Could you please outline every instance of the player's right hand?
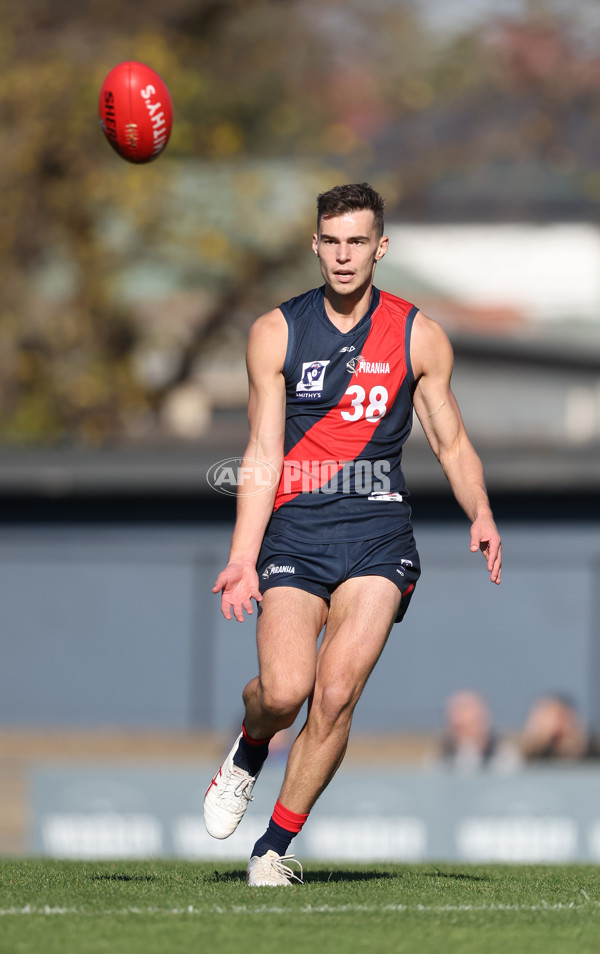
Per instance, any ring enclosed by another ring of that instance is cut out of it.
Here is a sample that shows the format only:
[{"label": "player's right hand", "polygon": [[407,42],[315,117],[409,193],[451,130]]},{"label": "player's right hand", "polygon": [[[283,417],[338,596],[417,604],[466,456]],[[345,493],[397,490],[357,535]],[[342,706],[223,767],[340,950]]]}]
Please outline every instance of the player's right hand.
[{"label": "player's right hand", "polygon": [[254,565],[239,563],[229,563],[219,575],[212,589],[215,594],[221,592],[221,609],[223,616],[230,621],[233,615],[240,622],[244,621],[244,610],[251,616],[253,612],[252,598],[258,603],[262,598],[258,584],[258,577]]}]

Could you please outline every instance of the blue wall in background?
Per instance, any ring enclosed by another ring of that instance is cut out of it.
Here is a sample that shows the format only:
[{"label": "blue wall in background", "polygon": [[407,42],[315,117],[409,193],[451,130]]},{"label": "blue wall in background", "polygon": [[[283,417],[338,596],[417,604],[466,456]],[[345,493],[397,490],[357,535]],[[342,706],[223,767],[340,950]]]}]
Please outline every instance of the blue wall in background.
[{"label": "blue wall in background", "polygon": [[[229,730],[240,722],[242,685],[257,671],[253,624],[223,621],[211,586],[227,555],[232,524],[154,525],[129,526],[84,524],[5,526],[0,539],[0,630],[3,650],[0,671],[0,723],[10,726],[127,727],[184,730],[200,727]],[[452,690],[469,686],[485,692],[499,728],[519,728],[534,697],[551,689],[571,693],[587,720],[600,726],[600,706],[595,688],[600,674],[600,631],[596,593],[600,591],[600,523],[503,522],[505,572],[501,588],[490,584],[482,556],[469,553],[468,521],[414,524],[424,572],[405,622],[396,627],[357,709],[354,725],[359,732],[439,729],[445,699]]]}]

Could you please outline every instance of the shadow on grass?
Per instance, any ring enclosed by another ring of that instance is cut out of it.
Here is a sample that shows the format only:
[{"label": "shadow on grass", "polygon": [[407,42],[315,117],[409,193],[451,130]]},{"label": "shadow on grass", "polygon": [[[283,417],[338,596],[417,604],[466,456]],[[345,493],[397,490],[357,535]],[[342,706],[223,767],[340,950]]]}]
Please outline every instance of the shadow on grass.
[{"label": "shadow on grass", "polygon": [[319,870],[308,870],[306,874],[306,879],[307,883],[326,883],[355,882],[377,880],[391,880],[397,878],[400,874],[393,872],[386,872],[374,870],[357,870],[341,869],[337,870],[331,869],[323,869]]},{"label": "shadow on grass", "polygon": [[136,874],[114,873],[105,873],[101,874],[94,874],[90,880],[99,882],[106,881],[129,882],[151,882],[156,880],[156,876],[148,874]]},{"label": "shadow on grass", "polygon": [[202,880],[209,882],[222,882],[220,883],[231,882],[246,881],[246,869],[223,871],[214,870],[212,874],[205,876]]},{"label": "shadow on grass", "polygon": [[428,878],[445,878],[460,881],[487,881],[490,879],[486,876],[471,874],[467,874],[463,872],[445,872],[436,868],[435,871],[429,872],[423,872],[421,876]]},{"label": "shadow on grass", "polygon": [[[377,880],[387,880],[397,878],[398,874],[392,872],[372,871],[366,870],[358,871],[343,869],[339,870],[327,869],[314,870],[306,868],[304,881],[308,884],[313,883],[326,883],[355,882]],[[215,870],[213,875],[207,877],[207,881],[230,882],[246,881],[246,874],[245,870],[224,871],[220,872]]]}]

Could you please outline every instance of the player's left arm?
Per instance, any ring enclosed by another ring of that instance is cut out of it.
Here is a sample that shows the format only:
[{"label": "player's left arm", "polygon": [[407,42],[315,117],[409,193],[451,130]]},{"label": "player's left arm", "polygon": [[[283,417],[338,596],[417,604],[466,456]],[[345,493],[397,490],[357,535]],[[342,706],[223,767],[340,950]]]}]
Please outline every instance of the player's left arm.
[{"label": "player's left arm", "polygon": [[492,582],[499,584],[501,580],[501,540],[492,513],[486,489],[482,464],[467,434],[457,402],[451,388],[451,379],[453,367],[453,352],[447,336],[441,326],[419,312],[415,318],[411,338],[411,360],[417,384],[413,396],[414,407],[429,442],[442,467],[457,500],[471,521],[470,551],[482,550]]}]

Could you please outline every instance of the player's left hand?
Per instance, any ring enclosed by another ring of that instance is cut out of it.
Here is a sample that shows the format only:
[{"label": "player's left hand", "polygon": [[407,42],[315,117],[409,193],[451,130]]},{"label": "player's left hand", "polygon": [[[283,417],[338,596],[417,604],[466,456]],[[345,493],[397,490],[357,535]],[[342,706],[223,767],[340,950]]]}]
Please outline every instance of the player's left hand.
[{"label": "player's left hand", "polygon": [[221,609],[223,616],[230,621],[233,615],[238,622],[244,622],[244,611],[250,615],[253,613],[252,598],[258,603],[262,598],[258,585],[258,579],[254,564],[246,564],[238,562],[228,563],[226,568],[219,575],[212,589],[212,593],[221,593]]},{"label": "player's left hand", "polygon": [[492,518],[477,518],[471,526],[471,539],[470,548],[471,552],[481,551],[486,560],[491,581],[496,584],[501,584],[502,554],[501,537]]}]

